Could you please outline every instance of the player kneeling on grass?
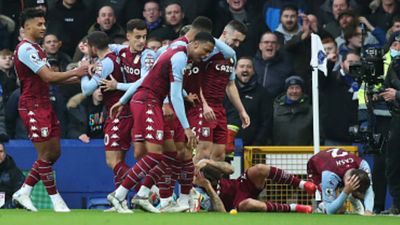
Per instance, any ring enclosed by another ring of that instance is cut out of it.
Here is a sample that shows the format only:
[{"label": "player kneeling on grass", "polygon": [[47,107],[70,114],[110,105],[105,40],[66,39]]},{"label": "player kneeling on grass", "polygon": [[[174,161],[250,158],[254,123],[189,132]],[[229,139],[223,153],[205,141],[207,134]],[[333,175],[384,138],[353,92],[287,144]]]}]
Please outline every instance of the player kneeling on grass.
[{"label": "player kneeling on grass", "polygon": [[262,164],[258,164],[251,167],[237,179],[226,179],[221,176],[225,174],[231,174],[235,171],[231,165],[225,162],[215,161],[204,159],[196,163],[196,168],[194,184],[203,188],[209,196],[211,201],[211,206],[209,210],[223,212],[229,211],[233,209],[246,212],[289,212],[293,211],[303,213],[312,213],[312,207],[307,205],[293,204],[283,204],[268,202],[257,200],[257,197],[264,188],[266,184],[266,179],[270,179],[275,182],[294,186],[302,189],[311,194],[315,192],[316,186],[311,182],[304,181],[294,176],[288,174],[278,168]]},{"label": "player kneeling on grass", "polygon": [[[317,207],[323,212],[329,214],[341,213],[343,206],[347,199],[349,200],[353,207],[353,212],[363,215],[371,215],[374,204],[374,194],[371,183],[370,176],[370,168],[367,162],[361,158],[355,155],[338,148],[334,148],[320,152],[311,157],[307,164],[307,174],[317,186],[322,193],[322,198],[323,202]],[[336,192],[336,190],[343,188],[338,197]],[[363,199],[363,203],[359,201]]]}]

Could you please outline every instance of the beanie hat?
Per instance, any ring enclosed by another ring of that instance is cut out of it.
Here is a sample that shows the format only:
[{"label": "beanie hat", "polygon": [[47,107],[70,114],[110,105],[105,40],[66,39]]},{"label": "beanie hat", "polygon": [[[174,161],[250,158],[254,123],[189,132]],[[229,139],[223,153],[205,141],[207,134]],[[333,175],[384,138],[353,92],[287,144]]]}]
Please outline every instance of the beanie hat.
[{"label": "beanie hat", "polygon": [[285,90],[286,90],[290,87],[288,86],[295,85],[299,85],[303,90],[304,86],[304,80],[300,77],[295,75],[293,76],[288,77],[285,81]]}]

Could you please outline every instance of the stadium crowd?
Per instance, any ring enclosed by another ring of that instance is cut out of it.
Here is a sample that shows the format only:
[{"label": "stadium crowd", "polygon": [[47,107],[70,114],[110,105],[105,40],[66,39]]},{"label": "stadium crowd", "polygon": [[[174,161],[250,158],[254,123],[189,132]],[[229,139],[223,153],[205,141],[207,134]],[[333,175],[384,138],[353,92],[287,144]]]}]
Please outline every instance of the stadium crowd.
[{"label": "stadium crowd", "polygon": [[[39,179],[43,180],[58,211],[69,211],[55,187],[53,178],[46,175],[60,155],[59,138],[76,139],[89,144],[91,139],[104,138],[107,164],[114,173],[115,191],[108,196],[116,211],[130,213],[125,198],[130,188],[139,191],[133,202],[152,212],[160,212],[146,201],[153,183],[160,187],[161,208],[167,211],[183,211],[188,209],[193,177],[198,185],[210,190],[203,176],[195,168],[205,157],[219,162],[234,149],[233,140],[242,137],[244,145],[271,146],[313,145],[312,102],[311,33],[318,34],[322,41],[328,62],[328,76],[319,75],[321,143],[331,146],[351,145],[356,141],[348,129],[357,125],[374,122],[377,129],[385,138],[378,154],[374,155],[374,165],[371,179],[375,193],[373,213],[380,212],[399,214],[400,204],[400,164],[399,137],[400,125],[400,0],[231,0],[118,0],[0,0],[0,143],[12,139],[32,139],[40,156],[18,194],[26,196]],[[385,80],[373,87],[378,90],[374,97],[372,117],[364,89],[365,83],[351,73],[351,66],[364,60],[367,48],[383,48]],[[20,20],[23,10],[32,7],[43,11],[43,35],[24,28],[38,15]],[[125,162],[125,151],[134,142],[137,164],[131,169]],[[171,186],[178,180],[182,186],[179,204],[171,200]],[[280,206],[266,204],[267,211],[299,211],[295,206],[286,205],[284,210],[278,210]],[[386,184],[393,198],[393,208],[385,212]],[[33,118],[51,127],[36,132],[30,122]],[[265,211],[257,202],[248,201],[242,209]],[[278,171],[259,166],[264,171],[263,179]],[[27,74],[28,69],[46,82],[32,79]],[[349,193],[357,189],[357,181],[353,178],[351,187]],[[37,118],[31,113],[35,107],[35,113],[50,113]],[[28,93],[31,89],[44,96],[32,96]],[[293,185],[304,188],[304,184],[297,180]],[[347,184],[350,174],[340,178]],[[35,212],[35,207],[28,202],[27,208]],[[196,154],[192,160],[192,148],[197,147]],[[158,79],[169,70],[168,78]],[[29,55],[34,48],[39,54]],[[28,201],[22,196],[18,201]],[[46,110],[50,103],[53,110]],[[199,87],[190,83],[201,83]],[[40,64],[45,57],[46,63]]]}]

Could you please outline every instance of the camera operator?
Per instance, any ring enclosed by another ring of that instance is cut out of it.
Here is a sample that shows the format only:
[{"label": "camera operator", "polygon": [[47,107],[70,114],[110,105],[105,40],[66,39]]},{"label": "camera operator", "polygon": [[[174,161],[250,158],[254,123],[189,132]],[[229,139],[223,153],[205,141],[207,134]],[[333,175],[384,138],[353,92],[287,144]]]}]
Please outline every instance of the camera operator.
[{"label": "camera operator", "polygon": [[388,43],[390,47],[390,53],[392,61],[388,69],[384,84],[386,89],[382,93],[378,94],[388,103],[392,116],[390,123],[386,155],[386,175],[389,187],[389,191],[393,198],[393,204],[391,209],[381,213],[400,214],[400,180],[398,176],[400,173],[400,140],[397,139],[400,137],[400,32],[395,32],[390,37]]},{"label": "camera operator", "polygon": [[[387,105],[383,97],[378,97],[378,94],[383,92],[383,82],[392,61],[397,55],[400,48],[400,42],[395,40],[395,35],[392,35],[388,40],[383,58],[379,63],[374,63],[374,74],[368,73],[362,79],[363,82],[358,93],[359,105],[359,118],[364,127],[368,128],[366,135],[376,135],[377,139],[364,140],[365,148],[363,152],[367,154],[372,153],[373,154],[374,165],[372,175],[373,186],[375,193],[375,201],[374,212],[379,213],[384,210],[385,206],[387,182],[386,175],[385,176],[386,163],[387,139],[391,118],[391,114]],[[381,59],[381,54],[374,56],[376,59]],[[367,61],[373,62],[370,57]]]}]

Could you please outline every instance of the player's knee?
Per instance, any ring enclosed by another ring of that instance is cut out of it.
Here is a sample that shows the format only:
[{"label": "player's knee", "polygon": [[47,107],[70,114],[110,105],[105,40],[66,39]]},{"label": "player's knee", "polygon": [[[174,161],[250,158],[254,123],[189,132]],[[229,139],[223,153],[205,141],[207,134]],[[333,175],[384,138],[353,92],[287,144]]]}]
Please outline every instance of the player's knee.
[{"label": "player's knee", "polygon": [[44,158],[47,161],[54,163],[58,160],[61,154],[59,151],[55,151],[53,152],[49,152],[45,153]]}]

